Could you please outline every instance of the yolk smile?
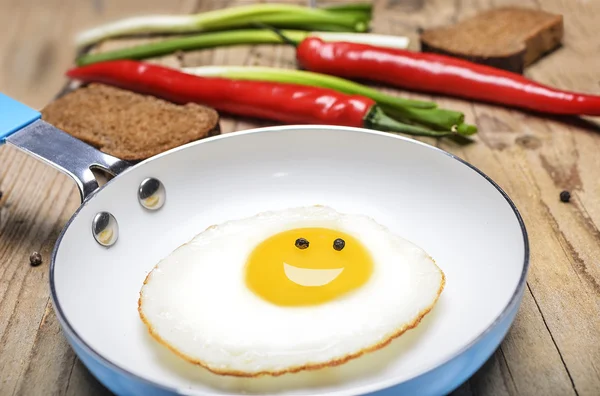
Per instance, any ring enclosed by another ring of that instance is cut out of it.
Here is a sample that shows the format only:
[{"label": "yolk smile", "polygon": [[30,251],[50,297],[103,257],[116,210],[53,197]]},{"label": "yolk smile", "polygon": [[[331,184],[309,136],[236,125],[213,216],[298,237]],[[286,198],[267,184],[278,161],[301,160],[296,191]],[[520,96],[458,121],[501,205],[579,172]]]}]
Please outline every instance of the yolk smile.
[{"label": "yolk smile", "polygon": [[310,287],[321,286],[328,284],[334,280],[340,275],[344,268],[334,269],[309,269],[297,267],[284,263],[284,271],[287,278],[298,285]]},{"label": "yolk smile", "polygon": [[[252,251],[247,262],[245,278],[248,288],[260,297],[276,305],[287,306],[315,305],[327,302],[346,294],[364,285],[370,277],[373,269],[373,263],[370,253],[359,240],[349,234],[328,228],[298,228],[273,235],[262,242]],[[294,244],[300,237],[308,241],[308,247],[299,248]],[[343,239],[345,244],[341,250],[334,249],[334,241],[339,238]]]}]

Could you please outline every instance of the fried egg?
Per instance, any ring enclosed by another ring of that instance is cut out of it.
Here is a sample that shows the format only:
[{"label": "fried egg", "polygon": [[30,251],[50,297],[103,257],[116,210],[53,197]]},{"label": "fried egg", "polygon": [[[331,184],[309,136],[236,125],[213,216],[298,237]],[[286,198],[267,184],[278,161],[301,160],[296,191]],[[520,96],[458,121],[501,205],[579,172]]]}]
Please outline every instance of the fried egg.
[{"label": "fried egg", "polygon": [[338,365],[367,352],[377,350],[419,323],[435,304],[444,288],[445,276],[433,260],[423,249],[393,233],[367,216],[340,213],[329,207],[311,206],[272,211],[210,227],[158,263],[145,279],[138,303],[140,317],[154,338],[183,358],[218,374],[249,377],[281,374]]}]

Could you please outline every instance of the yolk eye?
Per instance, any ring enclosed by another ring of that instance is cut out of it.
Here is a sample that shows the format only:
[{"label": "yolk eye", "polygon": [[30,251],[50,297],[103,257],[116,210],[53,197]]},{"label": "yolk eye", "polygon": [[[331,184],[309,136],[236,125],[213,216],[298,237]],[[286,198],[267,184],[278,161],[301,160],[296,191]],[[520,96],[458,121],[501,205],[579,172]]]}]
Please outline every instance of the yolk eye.
[{"label": "yolk eye", "polygon": [[295,242],[295,246],[300,249],[305,249],[309,247],[309,241],[304,238],[297,238]]},{"label": "yolk eye", "polygon": [[271,236],[259,243],[248,256],[245,271],[246,286],[257,296],[271,303],[281,306],[301,306],[322,304],[333,300],[362,286],[369,280],[374,268],[373,260],[369,250],[356,237],[339,230],[321,227],[306,227],[286,230]]},{"label": "yolk eye", "polygon": [[337,251],[341,251],[345,246],[345,242],[343,239],[339,238],[336,238],[333,244],[333,248]]}]

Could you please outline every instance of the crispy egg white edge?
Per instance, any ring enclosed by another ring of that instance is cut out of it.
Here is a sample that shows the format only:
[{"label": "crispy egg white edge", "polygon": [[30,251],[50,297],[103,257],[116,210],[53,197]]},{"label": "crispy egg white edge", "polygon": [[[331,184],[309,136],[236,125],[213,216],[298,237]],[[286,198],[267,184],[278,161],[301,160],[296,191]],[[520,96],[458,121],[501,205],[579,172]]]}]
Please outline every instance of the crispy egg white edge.
[{"label": "crispy egg white edge", "polygon": [[[368,351],[378,349],[417,324],[434,305],[443,289],[445,281],[443,273],[425,251],[405,239],[390,233],[388,229],[363,215],[341,214],[328,207],[311,206],[262,213],[246,219],[234,220],[207,229],[163,259],[148,275],[140,293],[139,306],[140,315],[153,337],[179,355],[216,373],[241,376],[272,375],[339,364]],[[333,301],[320,305],[300,307],[279,307],[263,300],[245,286],[244,269],[248,256],[257,244],[274,234],[287,230],[306,226],[338,229],[355,237],[369,250],[373,258],[374,268],[372,276],[364,286]],[[197,264],[200,253],[205,264]]]}]

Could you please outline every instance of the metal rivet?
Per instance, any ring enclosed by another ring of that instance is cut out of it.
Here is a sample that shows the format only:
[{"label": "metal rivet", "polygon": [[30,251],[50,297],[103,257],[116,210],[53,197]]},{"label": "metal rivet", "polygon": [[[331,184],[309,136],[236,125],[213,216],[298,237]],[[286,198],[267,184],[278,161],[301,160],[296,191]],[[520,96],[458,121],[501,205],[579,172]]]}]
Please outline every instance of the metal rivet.
[{"label": "metal rivet", "polygon": [[108,212],[100,212],[96,214],[93,220],[92,227],[92,232],[94,237],[97,242],[103,246],[109,247],[115,244],[118,238],[119,233],[118,230],[118,224],[114,216]]},{"label": "metal rivet", "polygon": [[164,204],[166,199],[166,191],[162,183],[158,179],[152,178],[145,178],[141,183],[138,192],[138,199],[141,205],[145,208],[151,210],[157,210],[161,208]]}]

